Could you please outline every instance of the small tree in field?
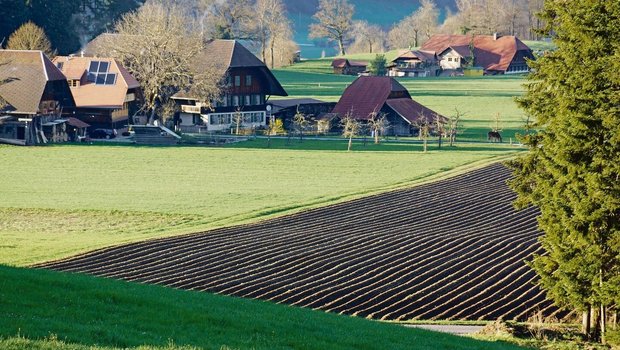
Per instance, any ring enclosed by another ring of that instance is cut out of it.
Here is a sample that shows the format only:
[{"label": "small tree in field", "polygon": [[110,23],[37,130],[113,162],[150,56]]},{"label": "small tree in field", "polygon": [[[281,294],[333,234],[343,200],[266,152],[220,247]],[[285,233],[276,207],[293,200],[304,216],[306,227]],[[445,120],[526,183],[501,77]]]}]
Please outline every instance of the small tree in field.
[{"label": "small tree in field", "polygon": [[456,137],[459,132],[460,124],[460,120],[463,115],[459,110],[455,108],[455,115],[452,116],[448,119],[447,130],[448,135],[449,139],[450,147],[453,147],[456,141]]},{"label": "small tree in field", "polygon": [[380,134],[384,134],[385,130],[389,127],[389,123],[386,117],[385,113],[381,113],[373,112],[370,119],[368,121],[368,126],[374,137],[374,144],[380,144]]},{"label": "small tree in field", "polygon": [[299,137],[299,142],[303,142],[303,133],[306,128],[307,127],[309,122],[307,117],[301,112],[300,112],[298,108],[297,111],[295,115],[293,120],[296,131],[297,130]]},{"label": "small tree in field", "polygon": [[237,108],[232,117],[232,122],[235,129],[235,135],[239,135],[244,119],[244,118],[243,114],[239,108]]},{"label": "small tree in field", "polygon": [[435,132],[437,133],[438,141],[438,148],[441,149],[444,134],[446,133],[446,119],[441,116],[437,114],[435,114],[435,118],[434,122]]},{"label": "small tree in field", "polygon": [[431,126],[429,122],[424,117],[420,115],[419,119],[413,124],[418,128],[418,135],[419,139],[423,141],[423,150],[425,154],[427,152],[428,140],[430,133]]},{"label": "small tree in field", "polygon": [[6,47],[7,49],[16,50],[41,50],[48,56],[52,56],[53,54],[50,41],[43,29],[32,22],[30,20],[18,28],[9,38]]},{"label": "small tree in field", "polygon": [[350,151],[352,147],[352,138],[358,135],[360,130],[360,125],[358,121],[352,117],[352,116],[349,112],[341,121],[343,129],[343,137],[348,138],[348,146],[347,151]]}]

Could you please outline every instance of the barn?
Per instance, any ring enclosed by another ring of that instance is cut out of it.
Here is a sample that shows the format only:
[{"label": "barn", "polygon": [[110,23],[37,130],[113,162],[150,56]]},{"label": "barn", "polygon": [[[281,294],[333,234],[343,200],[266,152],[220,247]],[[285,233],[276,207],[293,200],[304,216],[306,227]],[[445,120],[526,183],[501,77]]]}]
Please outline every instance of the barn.
[{"label": "barn", "polygon": [[351,115],[355,119],[363,123],[380,113],[385,114],[390,126],[386,133],[390,135],[407,136],[417,134],[420,124],[433,124],[439,118],[445,121],[445,117],[413,100],[407,89],[392,77],[380,76],[360,76],[345,91],[329,116],[337,115],[342,118],[347,115]]}]

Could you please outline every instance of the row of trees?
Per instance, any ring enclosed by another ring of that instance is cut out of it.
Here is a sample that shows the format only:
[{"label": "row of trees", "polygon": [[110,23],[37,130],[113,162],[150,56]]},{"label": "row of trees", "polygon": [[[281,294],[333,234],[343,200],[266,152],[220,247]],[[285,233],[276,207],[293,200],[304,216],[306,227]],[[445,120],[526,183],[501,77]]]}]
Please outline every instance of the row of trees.
[{"label": "row of trees", "polygon": [[394,49],[418,47],[436,33],[453,34],[488,34],[499,33],[518,36],[525,39],[539,39],[538,30],[545,24],[536,15],[542,8],[544,0],[456,0],[457,11],[453,13],[447,9],[444,22],[440,24],[440,11],[434,0],[420,0],[420,7],[392,27],[387,33],[380,27],[364,21],[353,20],[356,8],[347,0],[320,0],[318,11],[313,17],[315,21],[310,27],[310,38],[325,38],[336,43],[340,54],[361,52],[366,53],[382,52],[386,48]]}]

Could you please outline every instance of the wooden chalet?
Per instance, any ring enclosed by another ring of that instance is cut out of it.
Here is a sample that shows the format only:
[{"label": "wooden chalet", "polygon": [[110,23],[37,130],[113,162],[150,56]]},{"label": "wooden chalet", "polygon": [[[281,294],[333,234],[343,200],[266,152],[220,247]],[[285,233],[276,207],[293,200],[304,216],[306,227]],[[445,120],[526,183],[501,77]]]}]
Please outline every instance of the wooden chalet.
[{"label": "wooden chalet", "polygon": [[439,72],[439,61],[437,56],[433,51],[412,50],[408,50],[403,52],[391,62],[388,67],[388,76],[401,77],[427,77],[436,76]]},{"label": "wooden chalet", "polygon": [[333,68],[334,74],[343,75],[358,75],[363,73],[367,71],[368,62],[361,61],[357,61],[349,60],[345,58],[337,58],[332,61],[331,65]]},{"label": "wooden chalet", "polygon": [[139,109],[137,102],[141,95],[139,82],[114,58],[91,57],[57,56],[53,61],[57,68],[62,71],[66,78],[76,106],[70,111],[75,118],[91,125],[91,128],[122,129],[128,125],[129,117]]},{"label": "wooden chalet", "polygon": [[65,111],[74,107],[74,102],[67,82],[63,74],[45,55],[42,51],[20,50],[0,50],[0,143],[6,143],[18,145],[32,145],[53,142],[64,142],[71,138],[69,127],[71,121],[64,117]]},{"label": "wooden chalet", "polygon": [[229,131],[238,113],[242,115],[242,122],[241,127],[246,129],[257,128],[264,128],[267,124],[267,102],[271,96],[287,96],[286,92],[267,66],[236,40],[213,40],[207,44],[203,52],[199,54],[193,69],[199,70],[212,62],[216,62],[221,68],[226,78],[226,85],[223,90],[220,99],[211,103],[212,108],[202,104],[191,91],[182,91],[172,96],[180,107],[180,112],[176,118],[175,123],[182,132],[210,132]]},{"label": "wooden chalet", "polygon": [[348,115],[361,122],[366,122],[376,114],[385,114],[390,126],[387,134],[403,136],[414,135],[418,133],[420,124],[434,124],[437,118],[447,119],[446,118],[413,100],[407,89],[393,78],[384,76],[361,76],[356,79],[345,91],[331,113],[324,117],[332,119],[336,116],[341,118]]},{"label": "wooden chalet", "polygon": [[535,59],[531,49],[515,36],[483,35],[455,35],[439,34],[433,36],[421,47],[421,51],[433,52],[437,55],[441,69],[445,71],[461,71],[466,67],[480,67],[486,75],[527,73],[529,69],[526,61]]}]

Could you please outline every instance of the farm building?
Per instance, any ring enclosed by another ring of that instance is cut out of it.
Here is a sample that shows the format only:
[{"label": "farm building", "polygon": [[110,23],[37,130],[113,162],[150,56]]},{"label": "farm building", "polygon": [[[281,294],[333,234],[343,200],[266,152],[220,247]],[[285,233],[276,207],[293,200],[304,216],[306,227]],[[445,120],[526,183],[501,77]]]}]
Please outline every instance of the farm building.
[{"label": "farm building", "polygon": [[384,113],[390,126],[387,134],[398,135],[408,135],[417,134],[420,124],[433,124],[437,118],[446,118],[413,100],[407,89],[392,77],[372,76],[361,76],[356,79],[344,92],[331,114],[325,116],[333,119],[334,114],[340,117],[351,115],[354,119],[365,122],[372,118],[374,114]]},{"label": "farm building", "polygon": [[358,75],[363,73],[367,71],[368,62],[361,61],[357,61],[349,60],[345,58],[337,58],[332,61],[331,65],[333,68],[334,74],[345,75]]},{"label": "farm building", "polygon": [[528,72],[527,60],[535,59],[531,49],[515,36],[483,35],[457,35],[439,34],[433,36],[421,47],[421,51],[433,52],[437,55],[441,69],[448,72],[461,71],[466,67],[479,67],[487,74],[512,74]]},{"label": "farm building", "polygon": [[403,77],[425,77],[436,76],[439,70],[439,61],[437,55],[431,51],[411,50],[407,50],[394,59],[387,68],[388,68],[388,76]]},{"label": "farm building", "polygon": [[115,129],[127,127],[129,116],[135,114],[138,108],[137,101],[140,95],[140,83],[114,58],[89,57],[57,56],[53,61],[57,68],[65,75],[75,102],[75,108],[67,111],[72,113],[74,117],[90,125],[94,128],[104,128]]},{"label": "farm building", "polygon": [[300,98],[296,99],[292,99],[270,100],[270,102],[272,109],[271,115],[275,118],[282,120],[284,128],[291,131],[294,127],[292,126],[294,117],[297,112],[303,113],[305,117],[316,118],[321,115],[329,112],[335,107],[336,103],[334,102],[327,102],[310,98]]},{"label": "farm building", "polygon": [[74,107],[74,102],[67,82],[63,74],[45,55],[42,51],[20,50],[0,50],[0,142],[19,145],[31,145],[52,142],[60,142],[67,141],[71,136],[68,129],[72,121],[63,117],[63,111]]},{"label": "farm building", "polygon": [[254,128],[260,128],[266,126],[267,102],[271,96],[287,96],[286,92],[272,73],[263,62],[237,41],[233,40],[213,40],[208,44],[195,63],[194,69],[201,71],[214,63],[223,70],[227,83],[220,100],[211,102],[212,108],[200,102],[192,91],[182,91],[174,95],[173,99],[179,104],[181,110],[176,119],[176,123],[179,129],[185,132],[206,131],[222,131],[229,130],[236,114],[241,114],[243,122],[242,127],[247,129]]}]

